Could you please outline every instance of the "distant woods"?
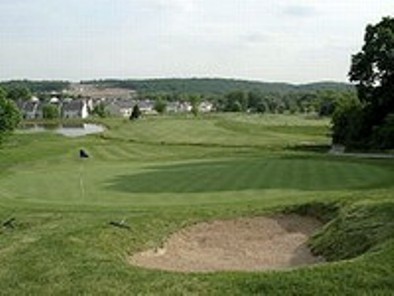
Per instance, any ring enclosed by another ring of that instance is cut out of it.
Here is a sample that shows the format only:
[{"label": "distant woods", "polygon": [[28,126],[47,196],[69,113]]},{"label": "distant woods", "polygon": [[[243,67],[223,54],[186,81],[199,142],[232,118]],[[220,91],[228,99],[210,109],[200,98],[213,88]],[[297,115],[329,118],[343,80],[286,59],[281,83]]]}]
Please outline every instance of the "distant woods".
[{"label": "distant woods", "polygon": [[82,81],[81,84],[92,84],[100,87],[119,88],[134,90],[143,95],[161,94],[184,95],[222,96],[236,90],[245,92],[254,91],[265,93],[271,93],[282,94],[294,92],[310,92],[326,90],[339,91],[347,91],[355,89],[352,85],[344,83],[328,82],[321,82],[297,85],[286,83],[270,83],[266,82],[250,81],[231,79],[209,78],[188,78],[182,79],[172,78],[170,79],[158,79],[136,80],[100,80]]},{"label": "distant woods", "polygon": [[149,99],[156,102],[155,107],[158,113],[162,113],[166,102],[187,101],[195,105],[203,101],[208,101],[214,104],[214,110],[221,112],[281,113],[305,113],[316,112],[322,116],[331,116],[339,102],[355,96],[355,90],[352,85],[343,83],[327,82],[314,83],[301,85],[295,85],[284,83],[271,83],[226,79],[196,79],[162,79],[140,80],[98,80],[81,82],[85,84],[91,84],[101,88],[126,88],[136,90],[140,99]]},{"label": "distant woods", "polygon": [[[21,94],[17,92],[22,92],[22,94],[22,98],[26,97],[26,91],[37,94],[42,93],[56,92],[60,92],[63,90],[68,88],[71,82],[63,81],[42,81],[20,80],[12,80],[10,81],[0,82],[0,87],[7,91],[12,98],[17,99],[21,98],[17,96]],[[14,97],[11,93],[16,92]]]}]

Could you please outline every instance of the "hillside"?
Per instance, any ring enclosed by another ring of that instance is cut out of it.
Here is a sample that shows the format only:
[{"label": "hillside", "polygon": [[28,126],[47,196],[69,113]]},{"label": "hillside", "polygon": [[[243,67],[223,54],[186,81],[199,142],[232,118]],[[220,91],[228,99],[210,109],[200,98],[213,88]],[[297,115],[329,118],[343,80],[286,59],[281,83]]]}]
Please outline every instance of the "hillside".
[{"label": "hillside", "polygon": [[192,78],[188,79],[158,79],[136,80],[114,80],[116,79],[86,81],[80,82],[84,84],[93,84],[99,87],[108,88],[123,88],[135,90],[140,93],[181,93],[194,94],[217,95],[222,95],[235,90],[252,91],[260,91],[266,93],[276,93],[307,92],[321,90],[354,90],[353,86],[345,83],[331,82],[319,82],[299,85],[295,85],[287,83],[273,83],[241,80],[214,78]]},{"label": "hillside", "polygon": [[20,87],[29,89],[32,93],[49,92],[60,92],[70,86],[70,82],[66,81],[44,80],[11,80],[7,81],[0,81],[0,87],[5,89],[20,88]]}]

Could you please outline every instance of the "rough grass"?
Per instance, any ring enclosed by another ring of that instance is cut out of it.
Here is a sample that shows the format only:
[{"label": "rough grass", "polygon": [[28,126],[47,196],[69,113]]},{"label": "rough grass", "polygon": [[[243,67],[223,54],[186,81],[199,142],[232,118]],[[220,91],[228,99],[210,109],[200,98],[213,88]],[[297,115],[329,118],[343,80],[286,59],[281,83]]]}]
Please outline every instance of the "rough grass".
[{"label": "rough grass", "polygon": [[323,255],[326,259],[331,261],[354,258],[372,249],[377,250],[390,240],[394,240],[394,203],[390,202],[371,202],[363,201],[344,208],[337,215],[320,233],[316,234],[311,243],[312,250],[316,253]]},{"label": "rough grass", "polygon": [[[147,118],[137,122],[110,120],[104,122],[110,129],[102,136],[90,136],[78,139],[70,139],[49,134],[35,135],[15,135],[0,151],[0,222],[15,217],[14,227],[0,227],[0,295],[76,295],[80,294],[147,295],[247,295],[252,294],[267,295],[391,295],[393,291],[393,268],[394,248],[392,228],[394,167],[392,160],[362,160],[330,157],[319,151],[287,150],[289,146],[328,145],[326,122],[294,117],[278,117],[278,124],[273,118],[257,117],[210,116],[209,118]],[[329,260],[346,259],[338,262],[283,272],[226,272],[201,275],[156,271],[133,267],[127,264],[126,257],[138,251],[159,246],[167,236],[185,226],[199,222],[233,217],[262,215],[273,211],[296,210],[319,217],[330,224],[311,241],[314,251],[324,254]],[[87,149],[92,156],[83,166],[85,193],[82,197],[78,182],[81,166],[78,156],[79,147]],[[123,220],[130,226],[130,230],[110,226],[109,222]],[[321,208],[309,205],[317,202]]]}]

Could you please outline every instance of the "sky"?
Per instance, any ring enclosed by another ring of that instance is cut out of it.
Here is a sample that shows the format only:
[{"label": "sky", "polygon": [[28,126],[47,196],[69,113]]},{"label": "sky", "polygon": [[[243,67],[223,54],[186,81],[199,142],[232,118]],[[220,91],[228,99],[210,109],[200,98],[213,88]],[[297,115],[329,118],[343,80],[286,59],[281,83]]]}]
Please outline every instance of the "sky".
[{"label": "sky", "polygon": [[89,79],[116,78],[120,79],[213,77],[232,78],[277,82],[303,83],[315,81],[346,81],[352,55],[361,49],[366,24],[379,22],[383,16],[392,16],[394,11],[394,0],[239,0],[66,0],[0,0],[0,80],[21,79],[59,79],[76,81]]}]

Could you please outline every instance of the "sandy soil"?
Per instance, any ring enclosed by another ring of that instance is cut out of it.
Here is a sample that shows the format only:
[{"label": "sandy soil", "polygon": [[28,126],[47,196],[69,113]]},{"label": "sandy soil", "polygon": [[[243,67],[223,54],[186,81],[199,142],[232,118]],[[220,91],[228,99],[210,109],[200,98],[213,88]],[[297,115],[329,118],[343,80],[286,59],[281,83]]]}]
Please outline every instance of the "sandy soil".
[{"label": "sandy soil", "polygon": [[131,264],[143,267],[173,271],[190,272],[236,271],[251,271],[281,269],[317,263],[323,260],[312,255],[306,244],[308,237],[318,229],[321,225],[317,220],[310,218],[293,215],[278,215],[273,217],[240,218],[240,219],[198,224],[184,229],[170,236],[162,248],[134,254],[129,260]]}]

